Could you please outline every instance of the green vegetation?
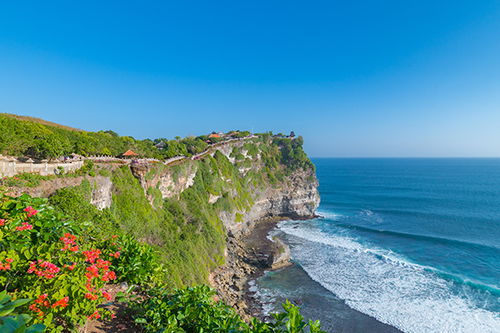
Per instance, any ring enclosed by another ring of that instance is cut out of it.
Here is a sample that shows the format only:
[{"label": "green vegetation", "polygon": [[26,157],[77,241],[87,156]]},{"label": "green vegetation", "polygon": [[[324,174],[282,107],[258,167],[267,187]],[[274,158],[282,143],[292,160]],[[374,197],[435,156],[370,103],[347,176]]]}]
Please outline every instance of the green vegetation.
[{"label": "green vegetation", "polygon": [[[177,167],[177,173],[181,174],[194,169],[196,173],[194,184],[183,192],[178,199],[167,199],[162,201],[160,193],[155,196],[155,205],[150,205],[139,182],[132,174],[128,167],[123,167],[116,170],[112,178],[115,188],[111,210],[112,216],[123,229],[139,238],[147,241],[161,251],[161,256],[168,273],[168,281],[172,286],[179,287],[205,282],[210,271],[223,263],[223,252],[225,245],[225,233],[219,214],[221,210],[232,211],[238,208],[247,209],[251,204],[251,199],[248,194],[243,192],[244,181],[238,177],[234,168],[222,154],[216,153],[213,158],[209,156],[197,162],[189,162]],[[226,200],[222,199],[221,204],[213,205],[208,202],[210,193],[217,195],[225,195]],[[242,195],[235,198],[230,197],[227,193],[234,186],[240,189]],[[232,181],[231,185],[221,180],[222,175],[229,177]],[[160,165],[152,165],[151,168],[164,168]],[[158,190],[150,188],[148,194],[153,193]],[[196,163],[196,168],[189,164]],[[147,174],[156,172],[151,170]]]},{"label": "green vegetation", "polygon": [[288,170],[294,171],[301,168],[303,169],[312,168],[314,169],[314,165],[307,156],[302,147],[303,145],[303,138],[300,136],[292,140],[284,138],[276,138],[273,140],[273,144],[278,145],[281,150],[281,159],[280,163],[286,166]]},{"label": "green vegetation", "polygon": [[14,156],[28,156],[38,160],[47,159],[53,159],[73,153],[85,156],[96,155],[108,155],[117,156],[130,149],[142,156],[151,158],[164,159],[177,156],[191,156],[206,150],[209,146],[207,142],[216,143],[232,138],[242,138],[251,134],[247,131],[235,131],[229,132],[226,138],[210,138],[206,135],[169,140],[164,138],[152,140],[138,140],[128,136],[120,136],[112,130],[93,132],[79,130],[49,122],[40,119],[6,114],[0,114],[0,154]]},{"label": "green vegetation", "polygon": [[[231,154],[236,160],[234,165],[220,152],[216,151],[213,156],[208,155],[197,161],[186,161],[178,165],[168,168],[162,164],[150,164],[144,179],[151,181],[164,172],[171,172],[174,180],[181,176],[185,178],[191,173],[196,173],[194,184],[182,192],[178,198],[163,200],[160,190],[153,187],[148,188],[145,193],[139,181],[133,175],[128,166],[119,167],[113,171],[95,165],[90,161],[86,161],[84,167],[75,173],[65,175],[43,176],[32,174],[25,174],[2,180],[5,186],[38,186],[41,180],[47,180],[57,177],[90,176],[78,186],[59,189],[50,199],[50,203],[60,212],[70,216],[84,226],[87,233],[108,232],[118,229],[150,244],[161,253],[160,257],[167,273],[167,280],[173,287],[181,287],[206,282],[209,272],[224,262],[225,232],[222,222],[219,217],[222,211],[232,213],[236,222],[242,222],[244,215],[253,205],[252,193],[271,185],[279,185],[289,173],[299,168],[308,168],[312,165],[303,151],[301,138],[293,140],[276,138],[265,134],[234,148]],[[97,174],[110,176],[114,185],[112,205],[110,209],[97,210],[90,202],[93,184],[91,178]],[[208,202],[211,195],[218,198],[214,204]],[[240,174],[240,168],[247,171]],[[258,155],[261,162],[257,162]]]},{"label": "green vegetation", "polygon": [[[5,290],[0,296],[0,332],[40,332],[45,329],[49,332],[75,331],[89,319],[110,318],[114,315],[108,307],[113,296],[106,292],[106,284],[124,281],[141,285],[141,297],[127,296],[129,310],[136,323],[143,326],[146,332],[291,332],[321,332],[319,322],[305,322],[296,307],[289,303],[284,304],[284,313],[274,315],[273,323],[264,323],[254,319],[249,323],[244,322],[233,309],[214,299],[214,291],[204,286],[173,289],[174,285],[169,280],[172,268],[163,264],[159,252],[150,245],[139,242],[132,236],[115,229],[116,233],[109,232],[113,220],[108,218],[109,212],[99,212],[86,205],[77,205],[86,202],[91,184],[87,182],[79,186],[62,190],[51,198],[51,202],[57,205],[56,209],[47,204],[47,199],[33,198],[26,195],[16,198],[0,195],[0,287]],[[166,211],[184,214],[181,205],[173,201],[165,201]],[[191,217],[202,217],[204,212],[199,212]],[[67,210],[74,219],[62,213]],[[81,211],[74,211],[73,206]]]},{"label": "green vegetation", "polygon": [[[273,323],[263,323],[257,320],[246,323],[230,308],[214,299],[214,291],[201,285],[207,282],[209,272],[224,263],[226,232],[220,217],[222,212],[232,213],[236,223],[244,220],[244,214],[254,205],[253,193],[271,186],[279,186],[291,172],[301,169],[309,169],[313,166],[302,149],[302,138],[291,140],[265,133],[246,141],[231,151],[234,164],[219,151],[195,161],[188,160],[171,167],[158,163],[148,164],[145,179],[151,185],[145,190],[128,166],[106,168],[88,161],[77,173],[49,176],[27,174],[1,179],[1,186],[39,186],[41,181],[61,177],[86,176],[80,185],[60,189],[48,199],[37,199],[24,195],[18,198],[0,195],[0,285],[14,301],[20,312],[3,317],[0,296],[0,331],[15,321],[19,328],[33,333],[42,326],[30,326],[42,322],[50,332],[74,331],[90,317],[112,316],[106,305],[106,284],[122,281],[139,286],[141,297],[127,296],[132,317],[149,332],[321,332],[318,323],[304,321],[297,308],[288,303],[284,304],[284,313],[275,316]],[[81,154],[117,154],[131,148],[145,156],[163,158],[181,155],[189,156],[207,150],[206,136],[172,140],[141,141],[119,136],[111,131],[92,133],[0,115],[0,127],[7,129],[0,134],[0,152],[9,155],[29,154],[37,158],[50,158],[73,152]],[[99,210],[90,203],[96,175],[111,177],[113,183],[112,204],[109,209]],[[155,181],[168,172],[174,181],[194,177],[193,184],[174,197],[164,199]],[[102,261],[96,272],[88,256],[93,253]],[[250,133],[237,131],[229,135],[234,138],[245,137]],[[47,267],[52,270],[49,279],[44,271]],[[88,272],[98,276],[89,280]]]},{"label": "green vegetation", "polygon": [[[93,318],[111,315],[109,310],[96,307],[110,299],[104,288],[105,284],[117,280],[116,271],[127,271],[131,281],[148,282],[152,270],[136,270],[133,263],[146,259],[141,251],[129,251],[134,247],[148,247],[135,242],[134,246],[127,245],[128,237],[109,234],[89,233],[86,225],[70,219],[48,205],[46,199],[32,198],[26,195],[16,198],[0,194],[0,285],[15,301],[15,305],[34,318],[30,321],[25,315],[23,325],[29,322],[42,323],[51,333],[75,329],[86,321],[89,316]],[[0,331],[9,324],[4,320]],[[122,255],[127,259],[119,259]]]},{"label": "green vegetation", "polygon": [[32,317],[26,314],[18,314],[16,309],[30,302],[30,299],[18,299],[12,302],[12,298],[5,290],[0,293],[0,328],[5,329],[1,332],[8,333],[34,333],[43,332],[46,328],[44,324],[39,324],[28,326],[27,325],[32,319]]},{"label": "green vegetation", "polygon": [[170,140],[166,139],[156,139],[154,144],[161,144],[160,149],[161,153],[164,158],[169,158],[177,156],[191,156],[202,152],[208,148],[208,144],[203,138],[205,137],[188,137],[183,139]]},{"label": "green vegetation", "polygon": [[0,114],[0,148],[0,153],[5,155],[18,156],[29,156],[38,159],[52,159],[69,154],[74,153],[86,156],[91,155],[118,155],[129,149],[131,149],[144,156],[161,158],[162,156],[151,140],[137,140],[131,137],[121,137],[111,131],[88,132],[73,130],[63,127],[40,123],[17,118],[10,115]]},{"label": "green vegetation", "polygon": [[135,322],[142,324],[147,332],[191,332],[195,333],[202,332],[224,333],[229,332],[254,333],[298,333],[302,332],[317,333],[324,333],[320,328],[319,320],[306,322],[300,314],[299,309],[287,301],[283,306],[284,312],[280,314],[273,314],[274,322],[266,323],[254,319],[249,323],[244,322],[235,312],[232,308],[219,301],[214,300],[215,292],[206,286],[198,286],[193,288],[180,289],[172,292],[162,289],[150,289],[148,299],[140,303],[131,304],[134,311]]},{"label": "green vegetation", "polygon": [[[225,138],[210,138],[206,135],[196,137],[178,138],[174,140],[163,139],[149,140],[137,140],[128,136],[120,136],[112,131],[89,132],[78,130],[33,118],[4,114],[0,114],[0,154],[15,156],[27,156],[37,159],[52,159],[73,153],[85,156],[94,155],[110,155],[117,156],[129,149],[133,150],[141,156],[162,159],[178,156],[191,156],[205,151],[210,145],[206,142],[215,143],[234,138],[242,138],[250,135],[249,131],[233,131],[226,133]],[[272,143],[273,147],[279,146],[281,151],[274,151],[281,156],[281,161],[267,161],[271,168],[276,166],[276,162],[280,162],[291,170],[312,165],[302,149],[303,140],[300,136],[294,140],[278,137],[273,137],[272,133],[258,134],[260,142]],[[255,145],[247,144],[242,148],[248,151],[249,155],[255,157],[258,152]],[[238,159],[242,158],[238,155]]]}]

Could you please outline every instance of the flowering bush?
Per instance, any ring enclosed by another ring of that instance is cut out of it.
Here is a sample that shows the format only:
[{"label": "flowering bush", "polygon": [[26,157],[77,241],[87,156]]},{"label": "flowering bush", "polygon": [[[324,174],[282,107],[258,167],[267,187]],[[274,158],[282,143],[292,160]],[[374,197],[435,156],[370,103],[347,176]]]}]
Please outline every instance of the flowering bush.
[{"label": "flowering bush", "polygon": [[117,279],[117,275],[111,268],[113,260],[119,260],[119,243],[107,240],[99,241],[80,235],[80,228],[56,213],[52,208],[46,205],[46,200],[33,198],[26,195],[16,198],[0,195],[0,286],[9,292],[14,299],[26,298],[34,300],[26,305],[26,313],[34,317],[34,323],[43,323],[49,331],[55,332],[73,328],[85,322],[88,317],[95,318],[110,315],[107,310],[96,307],[101,303],[111,301],[111,296],[103,290],[104,285]]},{"label": "flowering bush", "polygon": [[[22,313],[3,317],[0,310],[0,332],[38,332],[45,327],[48,332],[57,332],[73,330],[84,324],[86,320],[114,316],[105,306],[114,299],[105,289],[105,284],[123,280],[132,283],[143,284],[142,297],[129,304],[137,322],[150,332],[192,332],[293,333],[321,333],[319,322],[305,322],[296,307],[289,303],[284,304],[284,313],[274,315],[274,323],[265,323],[255,319],[248,325],[231,308],[214,299],[214,291],[204,286],[169,291],[164,284],[166,271],[157,254],[151,246],[139,242],[131,236],[98,234],[92,232],[101,221],[96,221],[91,229],[86,222],[72,222],[48,205],[46,199],[32,198],[27,195],[15,198],[0,193],[0,287]],[[14,331],[6,330],[16,326]]]}]

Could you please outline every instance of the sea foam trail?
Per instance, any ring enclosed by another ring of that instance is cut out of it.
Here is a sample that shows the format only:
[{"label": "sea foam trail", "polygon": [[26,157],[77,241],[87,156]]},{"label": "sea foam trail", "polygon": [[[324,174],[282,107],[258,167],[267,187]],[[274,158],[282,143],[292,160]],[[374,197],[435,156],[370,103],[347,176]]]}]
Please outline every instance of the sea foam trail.
[{"label": "sea foam trail", "polygon": [[[467,284],[458,290],[451,281],[447,281],[425,267],[410,263],[388,251],[368,248],[348,237],[327,234],[308,224],[291,222],[282,222],[279,229],[292,237],[292,257],[298,261],[310,277],[342,299],[352,308],[372,316],[381,321],[409,333],[496,333],[500,332],[500,317],[497,313],[478,307],[476,293]],[[492,302],[497,303],[499,298],[491,297],[495,298]]]}]

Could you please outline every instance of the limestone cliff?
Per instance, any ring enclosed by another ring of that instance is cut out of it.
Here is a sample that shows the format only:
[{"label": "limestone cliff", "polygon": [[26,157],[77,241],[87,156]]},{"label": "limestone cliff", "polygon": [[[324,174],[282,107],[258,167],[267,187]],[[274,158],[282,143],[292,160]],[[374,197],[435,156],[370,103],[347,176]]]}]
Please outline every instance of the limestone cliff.
[{"label": "limestone cliff", "polygon": [[255,193],[255,201],[251,209],[243,214],[241,223],[235,223],[235,215],[224,211],[221,215],[222,220],[229,233],[236,237],[246,234],[258,222],[265,219],[276,218],[304,219],[314,217],[316,209],[319,205],[320,199],[319,193],[317,189],[318,184],[313,168],[305,170],[297,170],[276,187],[270,186],[260,190]]},{"label": "limestone cliff", "polygon": [[[305,169],[298,169],[287,176],[281,181],[275,184],[268,184],[264,186],[252,188],[253,203],[249,209],[234,211],[236,212],[220,211],[220,217],[229,235],[237,237],[248,232],[260,220],[274,218],[304,219],[313,217],[320,201],[317,182],[314,167]],[[188,160],[175,167],[169,167],[150,164],[131,163],[131,171],[140,182],[146,194],[149,188],[156,188],[161,192],[162,198],[176,198],[185,190],[193,185],[197,170],[197,161]],[[230,162],[238,168],[240,174],[244,174],[251,170],[261,172],[264,166],[259,155],[249,156],[247,151],[243,149],[242,154],[248,163],[243,167],[237,164],[235,158],[230,155],[234,149],[243,147],[241,141],[221,146],[210,153],[212,157],[216,150],[220,151]],[[216,203],[220,195],[210,193],[208,201],[212,204]],[[234,190],[232,195],[238,195]],[[149,197],[151,203],[153,198]]]},{"label": "limestone cliff", "polygon": [[12,190],[20,193],[27,192],[35,196],[49,197],[62,188],[79,186],[85,180],[87,194],[83,197],[100,210],[110,210],[103,212],[119,226],[139,239],[154,245],[159,249],[174,286],[211,282],[225,301],[236,308],[243,314],[251,314],[244,296],[247,285],[247,279],[262,269],[274,269],[288,264],[289,250],[278,238],[272,241],[266,238],[267,233],[277,220],[288,219],[305,219],[313,217],[320,201],[314,167],[303,151],[301,139],[282,139],[264,135],[243,140],[235,140],[213,146],[204,153],[170,163],[146,161],[142,163],[134,162],[126,165],[96,162],[93,172],[85,176],[63,177],[42,181],[41,186]]},{"label": "limestone cliff", "polygon": [[[313,166],[304,168],[298,168],[273,184],[265,183],[261,186],[251,186],[252,205],[232,211],[224,210],[219,211],[219,217],[225,227],[227,243],[225,251],[225,264],[212,272],[209,278],[210,282],[217,290],[226,303],[236,308],[242,316],[257,315],[258,310],[246,296],[248,278],[259,274],[263,269],[276,269],[288,265],[290,253],[288,246],[278,239],[270,240],[266,238],[268,232],[274,226],[276,221],[286,219],[304,219],[313,218],[320,201],[318,184]],[[138,178],[146,194],[148,188],[158,188],[163,198],[178,198],[181,193],[194,184],[198,168],[197,161],[190,161],[176,168],[167,168],[150,165],[132,164],[133,174]],[[226,145],[221,152],[238,171],[242,178],[251,171],[261,173],[266,168],[260,154],[249,155],[247,151],[239,143],[236,148],[241,150],[240,160],[247,161],[243,166],[231,152],[235,146]],[[210,193],[207,197],[208,203],[215,204],[221,197],[221,193]],[[225,179],[227,190],[234,196],[238,196],[238,192],[231,186],[232,179]],[[151,196],[149,201],[154,202]]]},{"label": "limestone cliff", "polygon": [[278,187],[270,187],[257,194],[258,198],[251,210],[244,215],[244,223],[235,223],[231,214],[224,213],[223,220],[228,232],[227,260],[225,265],[214,271],[210,278],[212,284],[219,292],[224,301],[235,308],[244,318],[261,315],[260,305],[255,303],[253,299],[248,297],[248,279],[257,277],[265,270],[274,270],[289,265],[290,253],[289,246],[277,238],[270,240],[267,235],[274,226],[276,221],[287,219],[306,219],[316,217],[315,213],[320,201],[319,193],[317,189],[318,184],[313,168],[305,170],[299,170],[293,173]]}]

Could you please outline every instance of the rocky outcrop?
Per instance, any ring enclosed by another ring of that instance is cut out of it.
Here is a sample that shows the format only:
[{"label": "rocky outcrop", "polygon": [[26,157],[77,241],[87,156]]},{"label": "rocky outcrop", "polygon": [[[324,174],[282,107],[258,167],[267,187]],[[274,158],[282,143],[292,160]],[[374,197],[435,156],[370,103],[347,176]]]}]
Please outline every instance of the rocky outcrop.
[{"label": "rocky outcrop", "polygon": [[290,247],[280,239],[274,236],[272,240],[273,242],[273,249],[270,266],[272,270],[276,270],[290,265],[290,255],[291,257]]},{"label": "rocky outcrop", "polygon": [[95,205],[100,210],[111,207],[112,199],[112,193],[113,183],[109,177],[98,176],[91,180],[92,189],[91,204]]},{"label": "rocky outcrop", "polygon": [[[176,197],[186,189],[193,185],[197,170],[196,162],[186,160],[179,164],[174,166],[166,166],[148,163],[132,163],[130,167],[133,174],[140,182],[146,193],[148,188],[152,187],[160,190],[163,198],[169,198]],[[148,199],[152,202],[152,198]]]}]

